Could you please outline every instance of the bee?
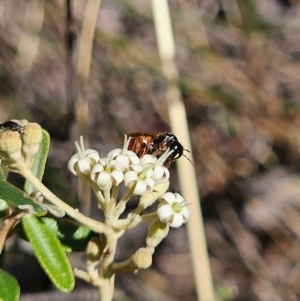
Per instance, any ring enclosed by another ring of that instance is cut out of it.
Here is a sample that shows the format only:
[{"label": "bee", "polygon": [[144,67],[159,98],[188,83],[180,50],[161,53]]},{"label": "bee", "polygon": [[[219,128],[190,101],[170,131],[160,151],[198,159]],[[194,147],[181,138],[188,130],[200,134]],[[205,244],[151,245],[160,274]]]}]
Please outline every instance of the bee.
[{"label": "bee", "polygon": [[12,131],[16,131],[20,133],[20,134],[24,134],[24,130],[23,126],[22,126],[19,124],[15,122],[10,120],[11,121],[7,121],[3,123],[0,123],[0,129],[10,130]]},{"label": "bee", "polygon": [[[192,163],[183,153],[184,151],[188,151],[181,145],[176,136],[171,133],[167,132],[144,132],[146,133],[138,132],[130,133],[125,135],[131,138],[129,144],[128,149],[136,153],[138,157],[142,157],[146,154],[150,154],[158,158],[163,155],[164,152],[168,149],[173,150],[173,151],[164,163],[164,166],[168,168],[173,162],[183,156],[185,157]],[[120,138],[124,141],[124,135]]]}]

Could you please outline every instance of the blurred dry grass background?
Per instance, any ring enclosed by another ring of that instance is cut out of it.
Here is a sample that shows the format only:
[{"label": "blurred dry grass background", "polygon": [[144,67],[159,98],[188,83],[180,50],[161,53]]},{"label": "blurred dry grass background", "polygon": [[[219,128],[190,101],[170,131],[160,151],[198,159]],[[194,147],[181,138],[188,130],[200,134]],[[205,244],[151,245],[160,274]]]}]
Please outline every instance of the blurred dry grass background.
[{"label": "blurred dry grass background", "polygon": [[[300,300],[300,243],[299,239],[300,225],[300,151],[299,125],[300,87],[299,83],[300,65],[300,6],[298,0],[171,0],[170,5],[177,53],[176,62],[180,72],[180,86],[186,107],[192,139],[195,167],[197,173],[215,289],[224,300],[247,301]],[[54,178],[59,180],[55,183],[58,194],[69,196],[68,186],[72,179],[64,167],[73,150],[73,141],[77,136],[74,126],[74,104],[71,96],[83,95],[89,102],[90,144],[104,154],[109,149],[118,145],[116,141],[120,133],[136,131],[169,131],[165,94],[165,81],[160,69],[150,1],[102,1],[97,20],[89,76],[84,83],[74,77],[77,54],[86,1],[1,0],[0,5],[0,121],[16,118],[26,118],[40,123],[53,136],[46,181],[50,186]],[[195,300],[195,296],[185,230],[180,229],[173,232],[157,251],[153,269],[132,277],[120,278],[119,300],[144,300]],[[68,1],[72,9],[71,35],[67,36],[67,6]],[[123,243],[123,251],[135,247],[136,232]],[[173,189],[178,185],[173,166]],[[74,42],[74,52],[69,52]]]}]

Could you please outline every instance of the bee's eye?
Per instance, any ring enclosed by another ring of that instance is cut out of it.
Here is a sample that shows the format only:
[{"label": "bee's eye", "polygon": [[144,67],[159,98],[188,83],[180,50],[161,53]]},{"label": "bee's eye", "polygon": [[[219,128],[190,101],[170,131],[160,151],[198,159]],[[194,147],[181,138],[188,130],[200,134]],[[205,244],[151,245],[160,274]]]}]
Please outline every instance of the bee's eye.
[{"label": "bee's eye", "polygon": [[170,145],[170,149],[174,150],[173,151],[173,155],[172,153],[174,159],[176,159],[180,158],[183,154],[183,148],[181,144],[177,141],[175,142]]}]

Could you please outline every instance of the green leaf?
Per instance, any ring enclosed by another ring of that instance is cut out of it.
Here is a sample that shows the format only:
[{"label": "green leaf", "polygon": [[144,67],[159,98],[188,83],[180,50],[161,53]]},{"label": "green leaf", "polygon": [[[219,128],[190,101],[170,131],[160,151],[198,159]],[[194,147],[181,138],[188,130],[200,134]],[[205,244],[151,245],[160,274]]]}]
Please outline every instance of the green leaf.
[{"label": "green leaf", "polygon": [[20,292],[20,288],[18,283],[16,279],[12,276],[6,272],[4,270],[0,269],[0,300],[7,301],[15,301],[19,300]]},{"label": "green leaf", "polygon": [[60,243],[54,232],[49,229],[42,221],[43,220],[28,214],[23,217],[22,222],[24,230],[28,238],[31,243],[38,260],[45,271],[55,286],[60,290],[64,292],[70,292],[74,287],[75,281],[71,266],[61,244]]},{"label": "green leaf", "polygon": [[74,222],[67,220],[61,220],[63,219],[56,220],[52,218],[43,218],[43,222],[49,227],[49,229],[55,233],[63,245],[67,247],[73,251],[79,252],[85,250],[87,245],[91,238],[95,236],[99,236],[99,234],[94,233],[88,228],[84,226],[76,224]]},{"label": "green leaf", "polygon": [[[50,143],[50,137],[47,131],[43,130],[43,136],[37,153],[34,158],[34,162],[31,168],[32,173],[40,180],[42,180],[45,168],[46,162],[48,155]],[[37,189],[30,182],[26,180],[25,182],[24,189],[29,195]]]},{"label": "green leaf", "polygon": [[40,205],[35,202],[21,190],[16,187],[0,177],[0,199],[17,208],[21,209],[21,210],[26,208],[31,209],[32,209],[33,213],[39,216],[45,215],[47,213],[46,212]]},{"label": "green leaf", "polygon": [[3,201],[5,200],[0,199],[0,218],[1,218],[5,217],[8,213],[9,209],[7,202]]},{"label": "green leaf", "polygon": [[8,172],[3,165],[4,164],[0,164],[0,178],[4,180],[7,178]]}]

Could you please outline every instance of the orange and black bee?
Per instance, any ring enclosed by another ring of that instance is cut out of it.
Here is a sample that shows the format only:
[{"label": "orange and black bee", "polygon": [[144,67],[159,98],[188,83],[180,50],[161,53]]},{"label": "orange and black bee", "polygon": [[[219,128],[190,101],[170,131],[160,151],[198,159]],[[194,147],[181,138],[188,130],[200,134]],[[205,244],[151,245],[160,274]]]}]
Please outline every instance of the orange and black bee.
[{"label": "orange and black bee", "polygon": [[[138,132],[137,132],[127,134],[126,133],[127,137],[131,137],[129,144],[128,149],[136,153],[138,157],[142,157],[146,154],[150,154],[158,158],[168,149],[173,150],[173,151],[164,163],[164,166],[168,168],[174,161],[182,156],[186,156],[182,153],[185,150],[178,140],[176,136],[171,133],[165,132],[144,132],[146,133]],[[123,139],[124,141],[124,134]]]}]

